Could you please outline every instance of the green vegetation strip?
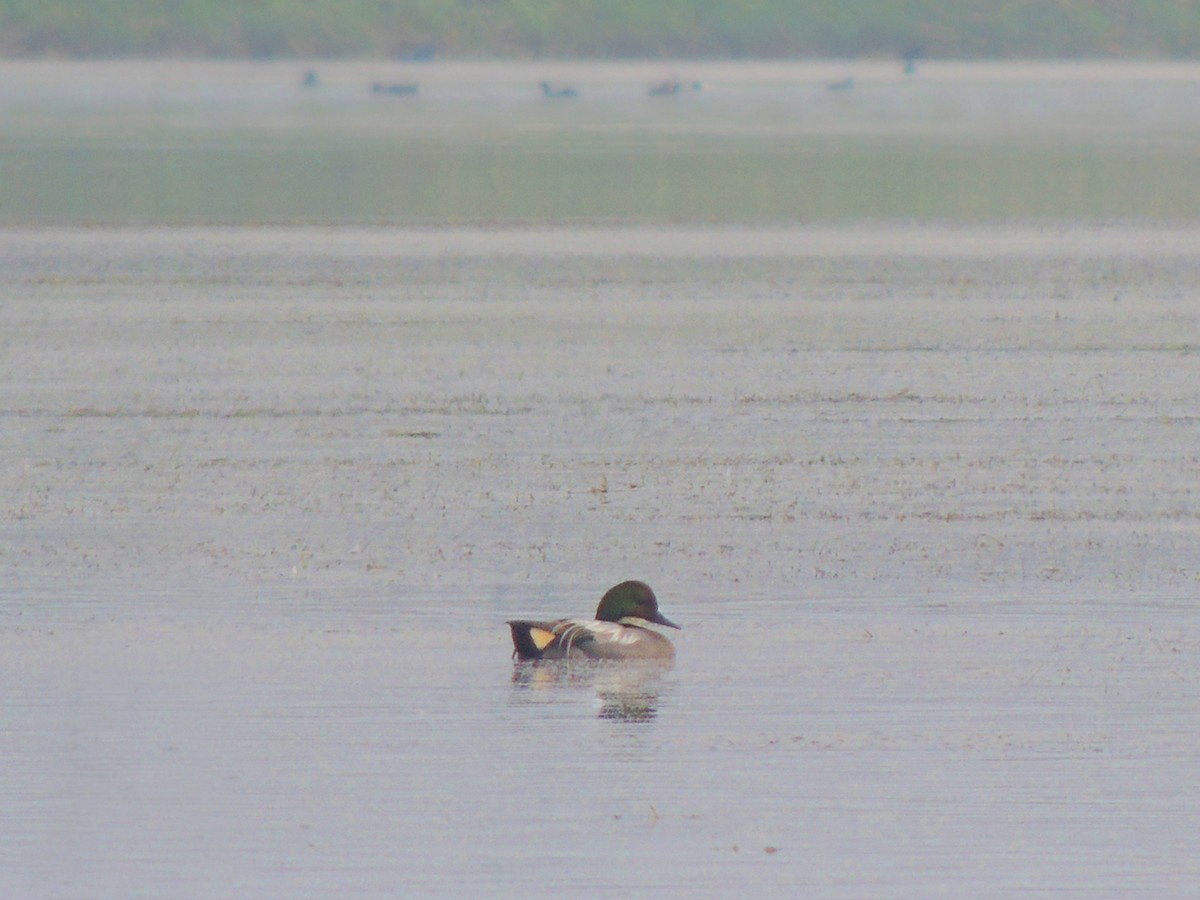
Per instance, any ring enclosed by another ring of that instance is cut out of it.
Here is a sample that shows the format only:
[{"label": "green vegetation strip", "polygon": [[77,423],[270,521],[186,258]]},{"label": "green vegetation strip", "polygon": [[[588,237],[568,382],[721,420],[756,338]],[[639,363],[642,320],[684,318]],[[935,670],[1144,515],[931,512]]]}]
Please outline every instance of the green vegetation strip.
[{"label": "green vegetation strip", "polygon": [[416,0],[404,3],[387,0],[177,0],[92,0],[88,2],[0,0],[0,54],[7,56],[192,56],[241,58],[379,56],[422,59],[431,56],[637,58],[837,57],[888,54],[955,58],[1022,57],[1188,58],[1200,54],[1200,1],[1062,0],[1034,3],[1017,0],[902,0],[850,4],[840,0],[752,0],[715,4],[707,0]]}]

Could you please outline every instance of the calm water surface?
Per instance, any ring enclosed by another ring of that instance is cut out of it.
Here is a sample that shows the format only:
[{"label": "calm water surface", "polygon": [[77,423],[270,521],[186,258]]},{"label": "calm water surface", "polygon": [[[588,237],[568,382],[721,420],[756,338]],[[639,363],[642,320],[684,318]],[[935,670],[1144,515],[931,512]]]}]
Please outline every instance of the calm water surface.
[{"label": "calm water surface", "polygon": [[[1193,843],[1200,821],[1197,386],[1200,382],[1200,234],[1194,213],[1195,74],[1187,67],[929,68],[914,82],[882,67],[862,70],[849,97],[825,90],[843,66],[696,67],[711,89],[662,108],[643,95],[658,69],[558,65],[549,74],[582,89],[578,107],[549,107],[528,92],[536,67],[422,67],[418,106],[364,95],[369,81],[409,77],[398,66],[324,65],[321,93],[301,96],[291,66],[4,66],[0,97],[8,118],[0,195],[0,676],[7,687],[0,726],[0,889],[6,896],[649,895],[674,896],[1189,896],[1200,874]],[[673,669],[514,667],[505,618],[589,613],[605,588],[629,576],[649,580],[679,631]],[[817,174],[806,188],[778,171],[806,152]]]},{"label": "calm water surface", "polygon": [[[1194,610],[1051,608],[946,610],[905,602],[810,603],[797,596],[785,609],[730,601],[733,615],[720,616],[717,603],[673,602],[690,617],[676,669],[664,674],[619,669],[514,672],[496,629],[471,623],[453,635],[413,623],[402,610],[372,622],[317,623],[312,615],[282,615],[274,627],[181,626],[152,621],[90,623],[41,631],[6,629],[4,663],[9,692],[4,799],[16,821],[4,830],[4,888],[12,894],[57,896],[464,893],[527,894],[536,868],[535,894],[639,892],[673,895],[800,891],[821,896],[1032,892],[1094,897],[1140,891],[1185,897],[1194,881],[1196,678],[1190,662],[1200,628]],[[759,655],[734,652],[725,625],[752,636]],[[392,593],[396,606],[430,604],[431,595]],[[455,607],[477,613],[488,600],[459,593]]]}]

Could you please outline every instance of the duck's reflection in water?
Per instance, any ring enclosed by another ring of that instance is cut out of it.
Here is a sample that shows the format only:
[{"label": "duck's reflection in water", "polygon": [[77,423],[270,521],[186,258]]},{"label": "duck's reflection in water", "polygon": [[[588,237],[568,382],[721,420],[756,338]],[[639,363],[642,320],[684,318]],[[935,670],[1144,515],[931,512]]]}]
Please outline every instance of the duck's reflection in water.
[{"label": "duck's reflection in water", "polygon": [[514,665],[512,680],[519,702],[559,702],[573,695],[584,692],[594,693],[599,708],[598,716],[603,719],[634,723],[650,722],[656,719],[660,694],[664,686],[664,677],[671,669],[671,662],[585,661],[546,661],[519,662]]}]

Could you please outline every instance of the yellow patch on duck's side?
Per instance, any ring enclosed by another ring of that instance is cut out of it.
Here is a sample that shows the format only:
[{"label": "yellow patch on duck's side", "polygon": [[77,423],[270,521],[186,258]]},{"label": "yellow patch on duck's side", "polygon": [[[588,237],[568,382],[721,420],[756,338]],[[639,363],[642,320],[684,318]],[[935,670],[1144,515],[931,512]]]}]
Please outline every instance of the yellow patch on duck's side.
[{"label": "yellow patch on duck's side", "polygon": [[529,635],[535,646],[539,651],[543,650],[553,642],[556,638],[555,633],[538,627],[532,627],[529,631]]}]

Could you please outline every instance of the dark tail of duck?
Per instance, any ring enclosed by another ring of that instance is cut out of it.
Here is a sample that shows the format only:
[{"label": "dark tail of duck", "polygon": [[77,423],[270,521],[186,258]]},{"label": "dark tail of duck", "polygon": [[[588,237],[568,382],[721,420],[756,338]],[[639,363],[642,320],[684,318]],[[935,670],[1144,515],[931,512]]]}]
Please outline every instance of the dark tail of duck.
[{"label": "dark tail of duck", "polygon": [[542,658],[544,648],[553,640],[554,635],[538,623],[526,621],[509,621],[514,647],[514,653],[519,660],[534,660]]}]

